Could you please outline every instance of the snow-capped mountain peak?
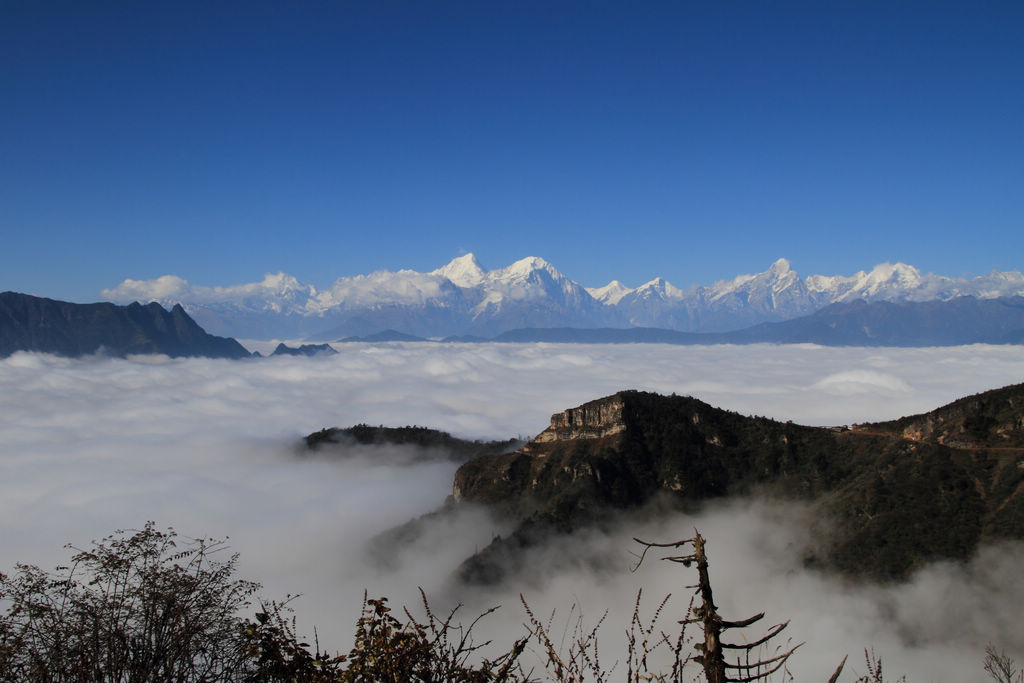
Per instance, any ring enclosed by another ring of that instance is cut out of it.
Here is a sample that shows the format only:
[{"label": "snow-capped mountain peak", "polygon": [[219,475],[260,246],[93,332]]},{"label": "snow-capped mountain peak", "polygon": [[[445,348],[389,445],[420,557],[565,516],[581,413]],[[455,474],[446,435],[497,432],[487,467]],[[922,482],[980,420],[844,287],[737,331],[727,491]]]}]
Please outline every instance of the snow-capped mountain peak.
[{"label": "snow-capped mountain peak", "polygon": [[641,296],[649,296],[655,293],[662,298],[669,299],[682,299],[684,295],[684,291],[676,287],[662,277],[657,277],[636,288],[635,293]]},{"label": "snow-capped mountain peak", "polygon": [[625,296],[636,290],[627,287],[617,280],[612,280],[610,283],[602,287],[592,288],[585,288],[588,293],[595,299],[606,305],[616,305]]},{"label": "snow-capped mountain peak", "polygon": [[443,276],[459,287],[476,287],[484,282],[486,275],[473,253],[468,253],[454,259],[441,268],[435,270],[430,274]]},{"label": "snow-capped mountain peak", "polygon": [[806,283],[809,290],[825,297],[830,303],[862,298],[870,300],[881,298],[896,300],[907,298],[915,291],[924,288],[929,284],[933,287],[942,288],[939,281],[948,279],[935,276],[929,276],[930,283],[926,283],[926,280],[915,267],[899,262],[895,264],[886,262],[876,265],[869,273],[862,270],[851,276],[830,276],[812,275],[807,278]]},{"label": "snow-capped mountain peak", "polygon": [[556,279],[564,279],[564,276],[548,262],[542,258],[533,256],[529,256],[516,261],[507,267],[489,272],[493,279],[499,279],[506,280],[527,278],[536,271],[544,271]]},{"label": "snow-capped mountain peak", "polygon": [[961,296],[988,298],[1024,295],[1024,276],[1019,272],[997,272],[971,279],[925,274],[905,263],[882,263],[849,276],[811,276],[801,280],[787,259],[777,259],[767,270],[681,291],[660,276],[632,290],[615,279],[604,287],[585,289],[541,257],[529,256],[500,269],[485,271],[472,254],[466,254],[431,272],[400,270],[341,277],[323,291],[282,272],[266,274],[260,281],[223,287],[197,286],[178,276],[168,275],[145,281],[127,279],[114,288],[102,291],[103,298],[120,303],[156,301],[168,307],[179,303],[209,332],[252,339],[285,338],[312,335],[328,340],[392,329],[414,335],[439,337],[462,334],[495,334],[517,327],[591,327],[636,325],[690,331],[725,331],[809,314],[831,303],[862,299],[870,301],[913,301],[946,300]]},{"label": "snow-capped mountain peak", "polygon": [[887,262],[878,265],[869,273],[867,279],[873,291],[886,284],[894,284],[904,288],[911,288],[920,286],[922,280],[920,272],[915,267],[901,263],[891,264]]},{"label": "snow-capped mountain peak", "polygon": [[507,301],[546,300],[559,301],[568,297],[578,302],[581,296],[586,296],[582,287],[567,278],[543,258],[530,256],[519,260],[503,268],[487,272],[485,281],[481,286],[483,297],[475,309],[478,313],[488,308],[501,308]]},{"label": "snow-capped mountain peak", "polygon": [[744,301],[748,301],[752,299],[761,299],[783,291],[800,282],[800,277],[785,258],[780,258],[770,265],[767,270],[754,274],[737,275],[731,280],[724,280],[713,285],[705,290],[710,301],[739,298]]}]

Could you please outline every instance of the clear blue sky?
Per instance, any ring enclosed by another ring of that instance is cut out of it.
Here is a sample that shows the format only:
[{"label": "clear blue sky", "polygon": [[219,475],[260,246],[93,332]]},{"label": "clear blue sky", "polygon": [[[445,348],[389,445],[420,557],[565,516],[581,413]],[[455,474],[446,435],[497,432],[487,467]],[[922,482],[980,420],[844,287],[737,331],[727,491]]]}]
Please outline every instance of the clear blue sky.
[{"label": "clear blue sky", "polygon": [[286,2],[67,2],[8,0],[0,10],[0,288],[87,302],[123,279],[175,274],[203,286],[247,283],[279,269],[323,287],[339,276],[402,268],[430,270],[469,250],[490,268],[530,255],[543,256],[575,280],[592,287],[616,277],[633,286],[660,274],[680,287],[762,270],[783,255],[802,273],[846,274],[891,259],[950,276],[1024,268],[1024,2],[464,2],[300,1]]}]

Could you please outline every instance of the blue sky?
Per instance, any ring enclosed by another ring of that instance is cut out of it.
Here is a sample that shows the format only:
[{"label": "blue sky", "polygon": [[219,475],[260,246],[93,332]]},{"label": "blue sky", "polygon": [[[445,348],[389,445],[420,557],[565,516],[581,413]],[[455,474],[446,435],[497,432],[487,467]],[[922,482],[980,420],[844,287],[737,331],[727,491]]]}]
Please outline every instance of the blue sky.
[{"label": "blue sky", "polygon": [[430,270],[469,250],[490,268],[528,255],[543,256],[582,285],[597,286],[617,277],[633,287],[659,274],[680,287],[763,270],[778,256],[788,257],[800,273],[847,274],[889,259],[951,276],[1024,269],[1024,2],[326,2],[57,2],[12,0],[0,7],[0,288],[87,302],[125,278],[145,279],[173,273],[201,285],[238,284],[281,270],[323,287],[339,276],[402,268]]}]

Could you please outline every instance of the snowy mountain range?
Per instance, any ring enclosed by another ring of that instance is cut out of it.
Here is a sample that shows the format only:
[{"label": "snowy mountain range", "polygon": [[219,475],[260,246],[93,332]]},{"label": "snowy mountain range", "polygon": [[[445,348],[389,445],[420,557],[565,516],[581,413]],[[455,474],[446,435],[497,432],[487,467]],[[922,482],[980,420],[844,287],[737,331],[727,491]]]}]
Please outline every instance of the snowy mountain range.
[{"label": "snowy mountain range", "polygon": [[261,282],[225,287],[196,286],[172,274],[145,281],[126,279],[116,287],[102,291],[103,298],[118,303],[155,301],[168,308],[179,303],[203,328],[213,334],[252,339],[310,338],[316,340],[333,340],[352,335],[369,335],[388,329],[423,337],[462,335],[493,336],[510,329],[536,327],[657,327],[683,331],[716,332],[734,330],[764,322],[787,320],[812,313],[830,304],[857,300],[902,302],[943,301],[962,296],[985,298],[1024,295],[1024,275],[1018,271],[993,273],[972,279],[923,274],[910,265],[885,263],[849,276],[814,275],[801,279],[785,259],[776,260],[766,271],[704,286],[679,289],[660,277],[632,289],[615,280],[600,288],[583,288],[540,257],[527,257],[500,269],[485,271],[472,254],[466,254],[431,272],[389,271],[340,278],[323,291],[283,273],[267,274]]}]

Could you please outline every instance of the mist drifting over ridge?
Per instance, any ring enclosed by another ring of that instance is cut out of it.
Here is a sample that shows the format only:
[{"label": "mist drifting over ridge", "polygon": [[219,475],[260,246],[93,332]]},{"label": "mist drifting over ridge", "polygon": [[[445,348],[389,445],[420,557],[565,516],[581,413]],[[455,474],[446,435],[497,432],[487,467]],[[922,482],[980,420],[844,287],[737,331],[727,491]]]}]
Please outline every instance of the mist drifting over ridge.
[{"label": "mist drifting over ridge", "polygon": [[[457,597],[477,606],[504,603],[494,627],[513,631],[523,621],[514,598],[522,588],[536,610],[568,610],[566,595],[575,597],[595,621],[605,607],[631,610],[638,581],[652,600],[689,583],[673,567],[631,577],[626,570],[631,534],[671,540],[687,535],[696,523],[707,537],[722,614],[739,617],[764,609],[773,620],[794,619],[793,638],[812,641],[793,665],[822,680],[846,651],[856,660],[861,647],[876,646],[891,673],[908,673],[911,680],[980,680],[980,642],[1019,635],[1010,613],[1023,595],[1016,548],[988,549],[972,568],[930,568],[903,589],[857,589],[800,570],[798,563],[804,521],[799,508],[744,502],[709,509],[698,519],[625,520],[618,532],[578,536],[579,546],[537,550],[535,578],[504,593],[448,595],[447,574],[477,545],[485,544],[501,527],[472,509],[447,526],[430,529],[428,540],[398,552],[397,568],[387,573],[365,564],[364,543],[376,533],[437,507],[450,491],[453,463],[413,463],[386,449],[367,449],[343,464],[328,458],[296,458],[294,445],[300,436],[325,426],[357,424],[428,425],[470,438],[531,436],[545,427],[551,413],[624,388],[689,394],[730,410],[819,425],[887,419],[932,409],[958,397],[1024,379],[1024,350],[1018,347],[977,346],[934,349],[844,349],[809,346],[690,347],[648,346],[354,344],[336,356],[242,361],[95,358],[78,361],[20,353],[0,362],[0,524],[3,530],[0,570],[8,571],[17,560],[51,566],[64,557],[60,547],[65,541],[82,545],[117,528],[140,526],[149,518],[189,535],[230,536],[232,548],[242,554],[242,574],[264,582],[270,598],[298,591],[300,624],[318,627],[323,642],[343,648],[364,589],[412,605],[417,584],[441,600]],[[563,564],[575,553],[605,556],[603,572]],[[615,626],[602,639],[609,654],[622,640]]]}]

